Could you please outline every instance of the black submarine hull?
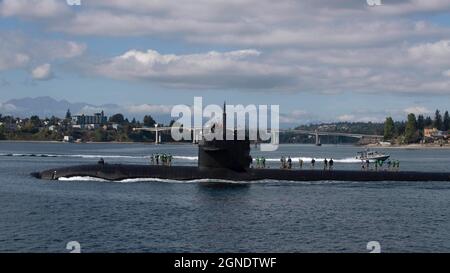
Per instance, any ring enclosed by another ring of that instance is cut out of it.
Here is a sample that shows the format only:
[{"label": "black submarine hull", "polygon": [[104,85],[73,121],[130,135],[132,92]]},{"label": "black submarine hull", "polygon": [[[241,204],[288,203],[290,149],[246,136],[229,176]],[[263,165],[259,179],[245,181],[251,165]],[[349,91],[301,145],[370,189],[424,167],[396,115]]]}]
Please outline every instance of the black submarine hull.
[{"label": "black submarine hull", "polygon": [[450,181],[450,173],[440,172],[419,172],[397,171],[359,171],[337,170],[310,170],[258,169],[250,168],[243,171],[236,171],[225,168],[201,168],[193,166],[173,166],[141,165],[115,164],[91,164],[53,169],[31,174],[35,177],[48,180],[56,180],[62,177],[66,178],[75,177],[93,177],[113,181],[118,181],[127,179],[144,178],[150,178],[177,180],[195,180],[204,179],[238,181],[277,180],[286,181],[393,181]]}]

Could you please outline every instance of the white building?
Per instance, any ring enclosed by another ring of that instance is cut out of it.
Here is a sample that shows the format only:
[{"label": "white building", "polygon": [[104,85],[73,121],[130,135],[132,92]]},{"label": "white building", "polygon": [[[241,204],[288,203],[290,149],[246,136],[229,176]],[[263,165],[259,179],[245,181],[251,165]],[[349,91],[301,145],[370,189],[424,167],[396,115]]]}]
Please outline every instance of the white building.
[{"label": "white building", "polygon": [[64,136],[63,141],[64,142],[73,142],[73,137],[71,136]]}]

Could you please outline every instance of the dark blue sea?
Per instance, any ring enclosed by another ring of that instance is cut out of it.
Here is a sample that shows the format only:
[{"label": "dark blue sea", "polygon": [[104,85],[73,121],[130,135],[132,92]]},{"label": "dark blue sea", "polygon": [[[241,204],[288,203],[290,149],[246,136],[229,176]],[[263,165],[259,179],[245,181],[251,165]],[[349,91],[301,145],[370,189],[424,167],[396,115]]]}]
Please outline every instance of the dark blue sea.
[{"label": "dark blue sea", "polygon": [[[228,183],[224,181],[212,181],[128,180],[117,182],[108,182],[85,177],[56,181],[43,181],[31,177],[29,173],[56,167],[94,163],[102,156],[107,163],[149,163],[148,156],[154,153],[171,153],[175,165],[196,165],[196,146],[185,145],[105,144],[19,143],[0,142],[0,252],[68,252],[65,245],[71,241],[80,242],[82,252],[368,252],[366,246],[369,241],[380,242],[382,252],[450,252],[450,183],[440,182],[300,182],[260,181],[252,183]],[[277,169],[281,155],[294,157],[294,166],[298,168],[298,156],[307,161],[313,157],[317,158],[317,168],[321,168],[321,159],[333,157],[336,169],[360,169],[360,164],[353,158],[360,148],[352,146],[340,146],[282,145],[278,151],[264,154],[255,150],[253,156],[266,156],[269,167]],[[400,170],[445,171],[450,172],[450,149],[377,149],[390,154],[393,159],[400,160]]]}]

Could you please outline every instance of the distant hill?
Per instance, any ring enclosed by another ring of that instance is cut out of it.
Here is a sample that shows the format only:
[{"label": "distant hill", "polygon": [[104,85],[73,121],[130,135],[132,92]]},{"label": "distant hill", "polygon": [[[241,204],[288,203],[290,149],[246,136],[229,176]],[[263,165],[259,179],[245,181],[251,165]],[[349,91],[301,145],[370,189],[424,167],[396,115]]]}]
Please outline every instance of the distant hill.
[{"label": "distant hill", "polygon": [[350,133],[357,134],[380,135],[384,135],[384,123],[364,122],[336,122],[334,123],[323,123],[303,125],[297,127],[296,129],[311,131],[316,131],[314,130],[329,132]]},{"label": "distant hill", "polygon": [[13,99],[8,101],[3,104],[8,105],[13,105],[15,109],[11,111],[7,114],[13,114],[19,116],[26,116],[37,115],[41,117],[49,117],[53,115],[60,117],[64,117],[69,108],[73,114],[88,112],[86,113],[91,115],[93,111],[101,109],[105,109],[111,110],[121,108],[117,105],[111,104],[103,105],[99,105],[99,106],[81,102],[75,103],[71,103],[65,100],[57,100],[50,97],[47,96],[43,97],[29,98]]}]

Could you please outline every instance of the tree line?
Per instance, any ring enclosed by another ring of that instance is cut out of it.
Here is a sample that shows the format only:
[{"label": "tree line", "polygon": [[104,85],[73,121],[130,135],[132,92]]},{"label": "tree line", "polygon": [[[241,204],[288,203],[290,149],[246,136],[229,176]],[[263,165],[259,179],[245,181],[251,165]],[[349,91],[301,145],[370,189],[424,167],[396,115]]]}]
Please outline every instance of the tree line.
[{"label": "tree line", "polygon": [[[130,121],[120,113],[114,114],[109,118],[107,123],[94,130],[75,128],[72,125],[72,116],[69,109],[63,119],[56,117],[46,118],[42,119],[37,116],[32,116],[28,118],[20,118],[12,116],[4,116],[0,114],[0,140],[26,140],[49,141],[61,141],[66,136],[71,136],[75,139],[80,139],[83,141],[96,141],[100,142],[113,141],[123,142],[127,141],[134,142],[145,142],[154,141],[154,133],[150,132],[136,131],[132,129],[136,127],[154,127],[157,123],[151,115],[144,116],[143,120],[138,121],[134,118]],[[118,124],[117,129],[112,129],[111,124]],[[166,134],[161,134],[163,138],[167,138]]]},{"label": "tree line", "polygon": [[395,141],[401,144],[417,143],[424,138],[424,132],[425,128],[435,128],[441,131],[448,131],[450,128],[450,117],[448,111],[445,111],[443,117],[439,110],[435,110],[434,119],[429,116],[419,115],[416,118],[416,115],[412,113],[408,114],[406,122],[395,122],[391,117],[387,117],[384,126],[384,139],[387,141]]}]

